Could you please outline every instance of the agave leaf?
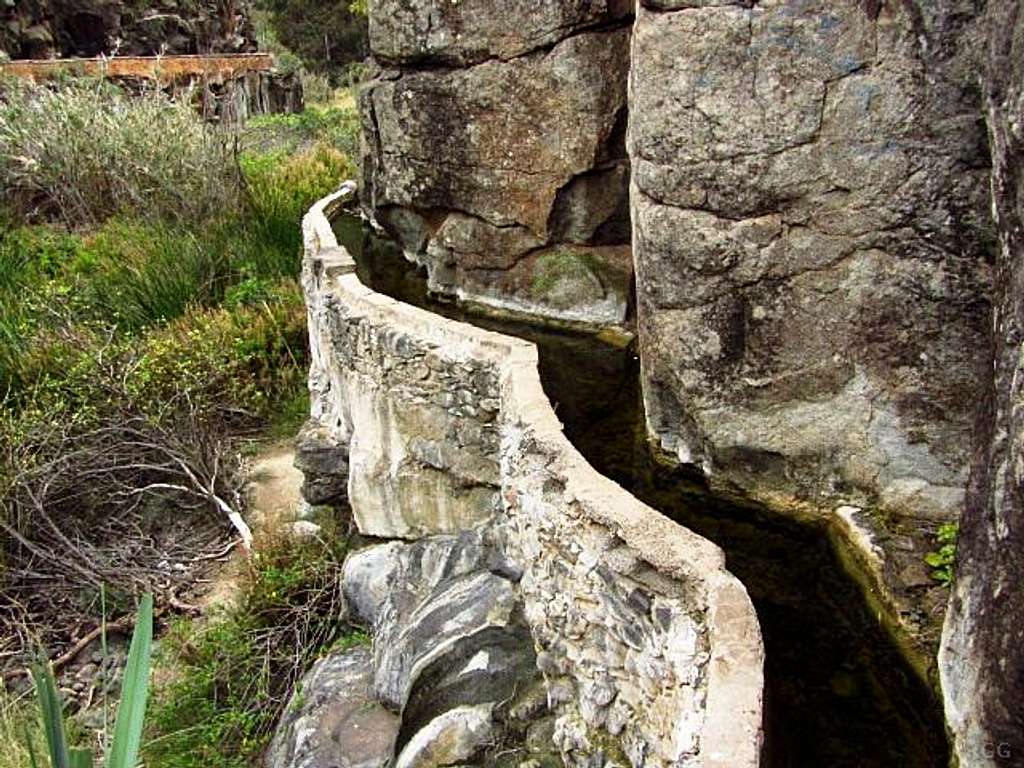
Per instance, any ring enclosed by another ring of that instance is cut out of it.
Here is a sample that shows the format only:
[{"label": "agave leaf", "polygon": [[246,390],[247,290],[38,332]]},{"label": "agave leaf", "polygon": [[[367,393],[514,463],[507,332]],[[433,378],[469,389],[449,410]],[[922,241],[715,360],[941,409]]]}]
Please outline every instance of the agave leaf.
[{"label": "agave leaf", "polygon": [[57,690],[52,668],[48,662],[40,662],[33,667],[32,671],[48,749],[50,755],[52,768],[71,768],[61,701]]},{"label": "agave leaf", "polygon": [[71,768],[93,768],[93,755],[90,749],[71,749],[69,755]]},{"label": "agave leaf", "polygon": [[145,594],[141,600],[125,669],[121,700],[118,710],[112,742],[107,761],[107,768],[135,768],[141,740],[148,688],[149,671],[152,643],[153,599],[151,594]]}]

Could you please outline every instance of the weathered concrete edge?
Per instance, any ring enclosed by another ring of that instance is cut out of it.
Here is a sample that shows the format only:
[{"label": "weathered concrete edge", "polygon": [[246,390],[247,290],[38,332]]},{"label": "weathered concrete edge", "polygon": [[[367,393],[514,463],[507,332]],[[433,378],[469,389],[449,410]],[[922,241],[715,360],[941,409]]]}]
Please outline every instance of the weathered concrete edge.
[{"label": "weathered concrete edge", "polygon": [[379,294],[358,281],[352,256],[338,243],[327,216],[353,197],[357,186],[349,180],[335,192],[316,202],[302,219],[305,269],[321,270],[325,280],[375,318],[431,340],[445,338],[466,357],[494,362],[501,372],[503,405],[532,437],[550,447],[569,482],[567,491],[581,502],[582,511],[595,522],[609,528],[654,568],[671,577],[704,585],[711,654],[700,763],[703,768],[752,768],[759,765],[762,736],[763,676],[764,649],[756,614],[743,584],[725,569],[724,555],[716,545],[663,516],[596,471],[570,443],[542,387],[537,366],[537,349],[532,343],[458,322]]}]

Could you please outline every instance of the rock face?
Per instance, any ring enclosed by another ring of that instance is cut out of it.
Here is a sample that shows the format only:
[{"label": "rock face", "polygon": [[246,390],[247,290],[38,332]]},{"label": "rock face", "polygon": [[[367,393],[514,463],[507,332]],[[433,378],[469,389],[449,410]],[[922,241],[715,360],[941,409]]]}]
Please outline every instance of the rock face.
[{"label": "rock face", "polygon": [[375,699],[401,714],[401,727],[395,744],[396,766],[427,768],[465,761],[501,737],[503,726],[495,710],[500,704],[514,698],[518,689],[528,688],[537,675],[530,633],[516,613],[515,583],[487,569],[498,565],[493,548],[479,530],[466,530],[455,536],[430,536],[411,543],[389,542],[361,550],[347,558],[343,571],[343,591],[354,614],[368,623],[374,633],[373,690]]},{"label": "rock face", "polygon": [[264,760],[264,768],[385,768],[390,762],[400,723],[399,718],[372,698],[373,663],[369,648],[357,648],[346,652],[321,659],[302,680],[295,696],[287,708]]},{"label": "rock face", "polygon": [[972,60],[979,42],[971,3],[883,4],[792,3],[773,1],[749,8],[728,4],[679,11],[691,3],[643,2],[634,32],[630,94],[634,240],[643,380],[649,430],[679,461],[702,468],[721,487],[733,485],[763,501],[812,509],[837,498],[936,520],[954,516],[963,498],[970,433],[984,355],[988,317],[984,209],[988,165]]},{"label": "rock face", "polygon": [[625,92],[631,7],[628,2],[512,2],[495,15],[493,4],[480,0],[434,6],[393,0],[374,4],[370,19],[371,50],[377,62],[385,67],[361,95],[365,142],[363,197],[375,218],[401,241],[407,256],[427,266],[432,289],[474,304],[566,322],[603,325],[625,322],[631,274],[627,201],[628,164],[623,141],[626,122]]},{"label": "rock face", "polygon": [[344,504],[347,500],[348,460],[348,447],[338,443],[323,426],[311,420],[304,425],[296,439],[295,460],[295,467],[303,473],[304,479],[302,489],[303,498],[311,505],[332,504]]},{"label": "rock face", "polygon": [[256,50],[256,38],[245,0],[214,2],[207,0],[161,0],[157,2],[133,3],[120,0],[22,0],[0,4],[0,50],[12,58],[92,57],[102,54],[141,55],[250,52]]},{"label": "rock face", "polygon": [[1024,338],[1024,15],[1018,2],[997,0],[988,5],[990,40],[986,91],[992,158],[992,194],[998,237],[992,365],[988,374],[967,501],[961,521],[955,582],[940,652],[940,671],[948,720],[961,766],[979,767],[1018,765],[1024,761],[1024,560],[1024,368],[1020,349]]}]

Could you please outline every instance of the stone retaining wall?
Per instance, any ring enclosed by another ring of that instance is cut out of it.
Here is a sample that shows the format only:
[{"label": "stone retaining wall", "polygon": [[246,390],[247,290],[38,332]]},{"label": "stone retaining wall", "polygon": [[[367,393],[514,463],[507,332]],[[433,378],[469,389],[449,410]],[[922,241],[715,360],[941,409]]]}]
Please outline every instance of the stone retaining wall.
[{"label": "stone retaining wall", "polygon": [[516,590],[538,652],[537,664],[545,679],[550,704],[558,716],[554,739],[568,765],[698,766],[734,768],[759,764],[763,648],[755,613],[743,586],[727,571],[719,548],[662,516],[595,471],[569,443],[539,382],[536,348],[530,343],[455,322],[375,293],[359,282],[351,256],[338,245],[324,213],[353,195],[354,184],[315,204],[303,222],[305,248],[304,281],[310,322],[312,415],[320,430],[348,449],[350,502],[360,531],[374,536],[411,538],[475,527],[490,529],[520,576]]}]

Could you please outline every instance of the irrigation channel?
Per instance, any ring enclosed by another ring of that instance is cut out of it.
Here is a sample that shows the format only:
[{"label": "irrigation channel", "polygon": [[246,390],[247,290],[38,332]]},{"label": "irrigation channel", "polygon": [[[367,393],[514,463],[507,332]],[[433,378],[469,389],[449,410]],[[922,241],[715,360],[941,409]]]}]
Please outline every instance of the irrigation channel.
[{"label": "irrigation channel", "polygon": [[722,547],[730,570],[745,584],[755,606],[766,646],[765,741],[762,764],[767,768],[945,768],[950,757],[940,708],[929,686],[916,675],[871,611],[856,581],[845,571],[823,528],[790,521],[767,510],[713,498],[689,475],[656,461],[645,437],[638,363],[634,352],[601,342],[593,336],[567,333],[470,314],[428,295],[425,272],[405,259],[395,244],[373,232],[358,216],[341,211],[332,222],[338,238],[357,261],[360,281],[379,292],[451,318],[533,341],[539,349],[541,380],[570,440],[596,469],[614,480],[647,504]]}]

